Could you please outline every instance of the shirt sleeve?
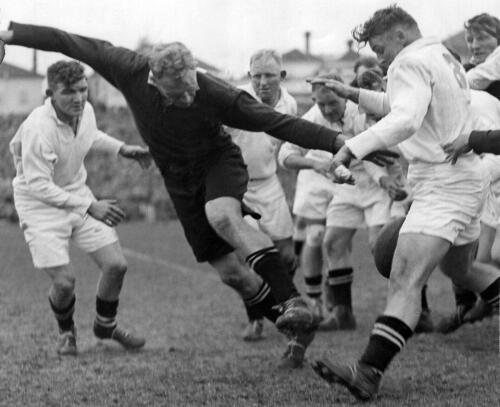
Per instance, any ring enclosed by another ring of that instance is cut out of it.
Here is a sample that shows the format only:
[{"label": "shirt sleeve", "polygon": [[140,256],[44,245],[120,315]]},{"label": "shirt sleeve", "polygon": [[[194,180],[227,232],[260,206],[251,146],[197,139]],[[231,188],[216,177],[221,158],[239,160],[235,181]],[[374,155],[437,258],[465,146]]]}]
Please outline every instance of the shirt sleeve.
[{"label": "shirt sleeve", "polygon": [[383,92],[378,92],[370,90],[364,89],[359,89],[359,106],[361,111],[364,112],[374,114],[380,117],[386,116],[390,111],[390,107],[388,99],[387,94]]},{"label": "shirt sleeve", "polygon": [[106,41],[69,33],[55,28],[11,22],[9,27],[13,32],[12,44],[48,51],[58,52],[87,64],[101,75],[115,87],[120,88],[121,84],[127,84],[132,74],[148,65],[145,57],[128,49],[114,46]]},{"label": "shirt sleeve", "polygon": [[500,80],[500,47],[497,47],[493,53],[482,63],[469,70],[466,75],[470,88],[479,90],[483,90],[487,88],[491,83],[495,81]]},{"label": "shirt sleeve", "polygon": [[285,162],[290,156],[295,155],[303,156],[306,154],[307,150],[300,147],[294,144],[288,142],[284,142],[281,146],[278,153],[278,162],[282,167],[287,168],[285,164]]},{"label": "shirt sleeve", "polygon": [[491,130],[489,131],[472,131],[469,138],[469,144],[474,152],[477,154],[485,153],[500,154],[500,130]]},{"label": "shirt sleeve", "polygon": [[120,149],[125,143],[110,136],[103,132],[98,130],[95,138],[92,145],[92,150],[97,151],[108,153],[116,155],[118,154]]},{"label": "shirt sleeve", "polygon": [[359,160],[375,150],[385,149],[398,144],[410,137],[420,128],[427,112],[432,96],[430,75],[418,61],[404,60],[391,70],[389,79],[388,96],[390,103],[390,112],[378,122],[368,129],[357,136],[344,142]]},{"label": "shirt sleeve", "polygon": [[243,90],[236,99],[232,109],[228,112],[223,113],[223,123],[231,127],[256,132],[264,132],[278,139],[299,145],[305,148],[322,150],[330,152],[336,152],[340,146],[336,145],[336,138],[339,133],[318,125],[296,117],[276,112],[273,108],[257,101],[250,95]]},{"label": "shirt sleeve", "polygon": [[31,193],[35,198],[48,205],[72,210],[78,213],[83,217],[92,202],[91,198],[81,196],[67,192],[55,184],[53,180],[54,168],[58,158],[54,149],[50,143],[39,133],[35,131],[25,130],[28,132],[23,139],[21,150],[22,158],[23,173],[28,187]]}]

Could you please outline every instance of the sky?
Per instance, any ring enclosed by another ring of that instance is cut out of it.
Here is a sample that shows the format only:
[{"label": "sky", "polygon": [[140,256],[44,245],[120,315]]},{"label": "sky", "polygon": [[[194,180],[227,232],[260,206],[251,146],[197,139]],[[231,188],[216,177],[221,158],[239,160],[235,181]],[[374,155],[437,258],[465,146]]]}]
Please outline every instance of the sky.
[{"label": "sky", "polygon": [[[182,41],[192,50],[195,56],[235,76],[243,74],[247,71],[249,58],[254,51],[261,48],[273,48],[283,53],[295,48],[304,49],[304,31],[311,31],[311,52],[317,54],[332,54],[341,55],[346,49],[346,43],[353,28],[362,23],[378,9],[393,4],[394,0],[18,0],[12,1],[0,0],[0,29],[6,29],[9,21],[52,26],[83,35],[104,39],[121,46],[135,48],[141,38],[145,37],[154,42]],[[477,14],[484,12],[500,17],[500,0],[401,0],[396,2],[417,20],[423,34],[444,38],[462,29],[464,21]],[[24,48],[9,46],[5,61],[26,68],[31,68],[33,54]],[[39,72],[43,73],[47,66],[61,57],[57,54],[39,53]]]}]

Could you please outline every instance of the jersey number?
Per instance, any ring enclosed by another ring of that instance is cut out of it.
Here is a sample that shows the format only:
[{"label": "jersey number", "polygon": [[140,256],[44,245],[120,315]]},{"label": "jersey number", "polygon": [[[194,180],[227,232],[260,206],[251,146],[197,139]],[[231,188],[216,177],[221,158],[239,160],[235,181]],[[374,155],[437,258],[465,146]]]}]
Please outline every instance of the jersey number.
[{"label": "jersey number", "polygon": [[463,69],[459,62],[451,55],[446,53],[442,54],[445,60],[451,68],[453,71],[455,77],[459,85],[462,89],[466,89],[467,87],[467,80],[463,72]]}]

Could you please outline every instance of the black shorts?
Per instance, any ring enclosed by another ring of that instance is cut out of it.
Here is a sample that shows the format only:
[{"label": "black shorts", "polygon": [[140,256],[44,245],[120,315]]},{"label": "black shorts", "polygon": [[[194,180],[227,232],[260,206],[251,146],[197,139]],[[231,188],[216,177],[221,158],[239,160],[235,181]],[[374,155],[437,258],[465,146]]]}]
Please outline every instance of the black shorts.
[{"label": "black shorts", "polygon": [[170,170],[162,171],[167,189],[174,205],[178,217],[183,227],[184,232],[198,262],[214,260],[233,251],[233,247],[220,237],[216,233],[210,225],[205,212],[205,203],[214,199],[222,197],[233,197],[241,202],[247,188],[248,174],[239,147],[232,144],[203,162],[189,168],[178,166]]}]

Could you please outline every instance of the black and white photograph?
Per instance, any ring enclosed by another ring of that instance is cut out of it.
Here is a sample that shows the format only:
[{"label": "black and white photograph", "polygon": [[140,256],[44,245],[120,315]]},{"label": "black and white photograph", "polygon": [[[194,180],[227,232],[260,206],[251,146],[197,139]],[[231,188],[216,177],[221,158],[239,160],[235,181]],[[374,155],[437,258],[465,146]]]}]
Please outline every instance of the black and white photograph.
[{"label": "black and white photograph", "polygon": [[217,406],[223,407],[419,406],[490,407],[500,401],[500,2],[494,0],[148,0],[19,0],[0,3],[0,407]]}]

